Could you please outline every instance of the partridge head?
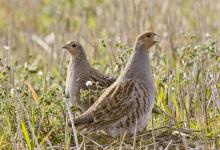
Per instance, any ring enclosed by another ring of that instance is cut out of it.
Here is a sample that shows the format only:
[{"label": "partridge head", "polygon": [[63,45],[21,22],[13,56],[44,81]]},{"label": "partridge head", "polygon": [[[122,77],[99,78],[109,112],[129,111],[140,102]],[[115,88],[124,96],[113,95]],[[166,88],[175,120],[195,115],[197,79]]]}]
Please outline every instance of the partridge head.
[{"label": "partridge head", "polygon": [[75,57],[81,54],[84,54],[84,50],[82,46],[79,42],[75,41],[70,41],[66,43],[62,48],[63,48],[69,51],[70,54]]},{"label": "partridge head", "polygon": [[143,49],[147,50],[161,40],[159,40],[159,35],[157,33],[151,32],[145,32],[141,34],[137,37],[135,44],[135,47],[138,47],[139,49]]}]

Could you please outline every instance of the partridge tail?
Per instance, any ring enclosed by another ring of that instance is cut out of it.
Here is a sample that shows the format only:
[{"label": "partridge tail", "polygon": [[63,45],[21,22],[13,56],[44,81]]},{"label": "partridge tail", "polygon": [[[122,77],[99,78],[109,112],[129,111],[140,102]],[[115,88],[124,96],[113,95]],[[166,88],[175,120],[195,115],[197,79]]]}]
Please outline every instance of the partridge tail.
[{"label": "partridge tail", "polygon": [[[90,126],[88,125],[94,121],[94,120],[91,113],[85,113],[79,116],[74,119],[74,124],[77,129],[83,129],[87,127],[88,126]],[[70,128],[72,126],[70,121],[69,124]]]}]

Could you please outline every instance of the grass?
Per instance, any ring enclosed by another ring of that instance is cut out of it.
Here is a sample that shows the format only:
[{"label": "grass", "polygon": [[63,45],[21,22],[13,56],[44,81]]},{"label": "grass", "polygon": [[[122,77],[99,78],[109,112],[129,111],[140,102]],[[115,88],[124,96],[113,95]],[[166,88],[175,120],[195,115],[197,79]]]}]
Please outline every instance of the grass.
[{"label": "grass", "polygon": [[104,135],[100,132],[87,133],[79,132],[77,140],[80,147],[87,149],[194,149],[220,149],[220,75],[219,32],[220,20],[219,16],[220,4],[217,0],[208,1],[204,0],[197,1],[185,0],[146,1],[142,0],[117,1],[97,0],[88,1],[84,0],[46,0],[36,1],[32,0],[14,1],[1,0],[0,21],[0,139],[0,149],[72,149],[77,145],[72,130],[67,125],[69,118],[69,113],[73,108],[69,107],[68,99],[63,97],[67,64],[69,55],[61,48],[65,41],[74,39],[80,41],[84,46],[90,62],[94,67],[107,74],[118,75],[125,64],[128,58],[136,36],[144,30],[154,30],[161,35],[162,41],[151,52],[152,67],[156,90],[157,105],[163,110],[160,114],[153,114],[147,129],[135,137],[129,137],[125,135],[115,139]]}]

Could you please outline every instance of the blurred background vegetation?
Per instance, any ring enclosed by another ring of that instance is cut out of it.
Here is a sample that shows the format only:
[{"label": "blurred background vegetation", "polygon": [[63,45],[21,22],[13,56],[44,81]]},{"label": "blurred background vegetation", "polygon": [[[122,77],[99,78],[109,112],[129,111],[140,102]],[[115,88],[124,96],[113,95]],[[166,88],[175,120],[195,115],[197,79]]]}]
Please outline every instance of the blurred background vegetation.
[{"label": "blurred background vegetation", "polygon": [[138,149],[142,148],[157,149],[172,149],[176,148],[185,149],[195,148],[210,149],[220,149],[220,54],[219,50],[220,4],[219,0],[200,0],[196,1],[190,0],[159,0],[155,1],[147,0],[89,0],[0,0],[0,149],[19,149],[48,148],[52,149],[73,148],[75,144],[72,136],[72,131],[67,127],[68,115],[63,93],[65,82],[66,71],[69,55],[61,47],[67,40],[77,40],[81,42],[86,50],[89,60],[94,67],[107,74],[118,75],[125,64],[130,53],[136,36],[143,31],[151,30],[161,34],[161,42],[151,52],[153,74],[157,91],[157,103],[161,110],[160,114],[154,114],[149,122],[148,130],[134,139],[121,137],[116,140],[105,136],[98,132],[81,134],[78,138],[82,147],[88,148],[109,148]]}]

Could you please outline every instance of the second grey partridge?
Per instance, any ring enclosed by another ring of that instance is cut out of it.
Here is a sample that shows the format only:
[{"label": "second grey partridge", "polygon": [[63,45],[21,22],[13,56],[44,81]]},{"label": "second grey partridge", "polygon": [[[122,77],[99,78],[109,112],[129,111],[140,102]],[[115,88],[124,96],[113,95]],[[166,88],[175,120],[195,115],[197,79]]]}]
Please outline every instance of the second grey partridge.
[{"label": "second grey partridge", "polygon": [[75,41],[71,41],[66,43],[63,47],[63,48],[68,50],[71,55],[70,61],[68,67],[67,73],[66,84],[65,94],[68,95],[73,103],[76,104],[76,107],[79,108],[81,112],[85,112],[92,104],[93,103],[92,101],[90,105],[90,102],[86,100],[82,101],[80,98],[80,90],[103,90],[110,86],[116,79],[115,77],[105,75],[96,70],[96,69],[92,68],[87,59],[86,56],[84,49],[80,43]]}]

